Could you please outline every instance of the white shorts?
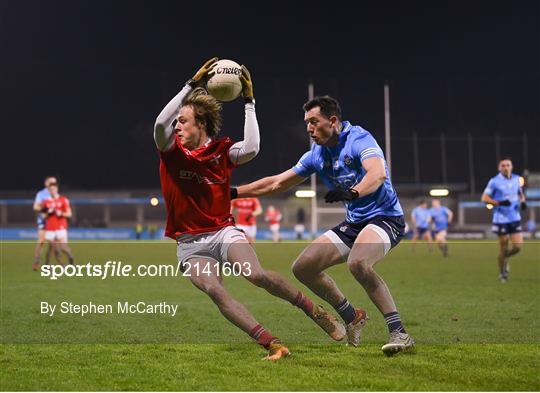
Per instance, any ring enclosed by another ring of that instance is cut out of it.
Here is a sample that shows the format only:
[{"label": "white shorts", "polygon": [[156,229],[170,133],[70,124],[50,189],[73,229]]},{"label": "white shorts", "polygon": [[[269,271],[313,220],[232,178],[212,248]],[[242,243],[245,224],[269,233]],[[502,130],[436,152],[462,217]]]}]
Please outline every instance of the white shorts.
[{"label": "white shorts", "polygon": [[198,234],[185,234],[177,237],[177,257],[182,266],[188,259],[199,257],[215,260],[217,262],[227,262],[228,258],[228,249],[231,244],[241,240],[247,240],[243,232],[232,226],[228,226],[214,232]]},{"label": "white shorts", "polygon": [[56,240],[66,242],[68,241],[67,231],[66,229],[62,229],[60,230],[46,230],[45,233],[45,240],[50,241],[54,241]]},{"label": "white shorts", "polygon": [[294,231],[297,233],[303,233],[305,231],[305,227],[304,224],[296,224],[294,227]]},{"label": "white shorts", "polygon": [[269,227],[270,231],[273,232],[278,232],[280,228],[280,224],[271,224]]},{"label": "white shorts", "polygon": [[257,226],[255,225],[241,225],[237,224],[236,227],[244,232],[247,236],[252,238],[255,239],[256,237],[257,230]]}]

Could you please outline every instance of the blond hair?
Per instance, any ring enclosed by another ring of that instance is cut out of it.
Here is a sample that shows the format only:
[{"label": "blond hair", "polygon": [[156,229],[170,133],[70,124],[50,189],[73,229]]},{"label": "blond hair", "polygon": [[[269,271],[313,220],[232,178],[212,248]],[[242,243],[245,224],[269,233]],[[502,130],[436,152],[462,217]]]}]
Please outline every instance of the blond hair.
[{"label": "blond hair", "polygon": [[208,94],[206,90],[202,88],[195,88],[190,94],[183,103],[183,106],[188,106],[192,107],[196,121],[205,125],[207,137],[214,137],[219,133],[222,123],[222,118],[221,111],[222,107],[221,103],[212,96]]}]

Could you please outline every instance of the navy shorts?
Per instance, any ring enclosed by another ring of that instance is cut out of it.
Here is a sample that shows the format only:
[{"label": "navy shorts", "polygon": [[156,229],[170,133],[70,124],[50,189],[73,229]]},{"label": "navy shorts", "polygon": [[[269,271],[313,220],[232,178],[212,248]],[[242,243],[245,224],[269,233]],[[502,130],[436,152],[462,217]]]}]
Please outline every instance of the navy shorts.
[{"label": "navy shorts", "polygon": [[423,228],[417,227],[415,230],[419,237],[423,236],[427,231],[428,233],[429,228]]},{"label": "navy shorts", "polygon": [[437,227],[439,228],[435,228],[433,232],[435,233],[433,234],[438,234],[439,232],[446,231],[448,227]]},{"label": "navy shorts", "polygon": [[405,222],[403,216],[376,216],[362,223],[351,223],[344,221],[331,229],[331,231],[335,233],[344,244],[351,249],[358,235],[364,228],[370,224],[377,226],[387,233],[390,240],[390,248],[395,247],[400,242],[404,235],[405,231]]},{"label": "navy shorts", "polygon": [[500,236],[510,234],[523,232],[522,231],[521,221],[516,221],[514,222],[503,224],[493,224],[492,227],[492,232]]}]

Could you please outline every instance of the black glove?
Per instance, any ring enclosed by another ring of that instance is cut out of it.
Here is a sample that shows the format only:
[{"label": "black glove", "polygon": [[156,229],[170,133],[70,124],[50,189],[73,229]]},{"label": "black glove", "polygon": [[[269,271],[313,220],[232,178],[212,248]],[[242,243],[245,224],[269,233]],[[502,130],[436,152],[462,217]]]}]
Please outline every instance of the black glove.
[{"label": "black glove", "polygon": [[341,201],[350,201],[356,199],[359,195],[357,191],[353,189],[344,190],[338,189],[334,190],[332,190],[327,193],[324,198],[326,203],[331,203]]},{"label": "black glove", "polygon": [[511,204],[512,203],[508,200],[506,199],[504,200],[499,202],[498,205],[501,206],[510,206]]},{"label": "black glove", "polygon": [[41,209],[42,214],[43,213],[47,213],[49,209],[47,207],[43,206]]},{"label": "black glove", "polygon": [[527,209],[527,205],[525,201],[523,201],[523,203],[522,201],[520,205],[521,209],[521,210],[525,210]]},{"label": "black glove", "polygon": [[234,187],[231,187],[230,190],[230,199],[232,200],[237,198],[238,196],[238,189]]}]

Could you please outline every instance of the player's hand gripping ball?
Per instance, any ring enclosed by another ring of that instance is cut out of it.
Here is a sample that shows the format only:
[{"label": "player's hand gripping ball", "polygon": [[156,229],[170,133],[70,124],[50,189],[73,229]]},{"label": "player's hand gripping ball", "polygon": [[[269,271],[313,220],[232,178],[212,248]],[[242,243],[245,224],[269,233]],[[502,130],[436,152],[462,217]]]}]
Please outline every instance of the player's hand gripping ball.
[{"label": "player's hand gripping ball", "polygon": [[213,67],[218,61],[218,57],[213,57],[204,63],[204,64],[195,74],[188,82],[193,87],[197,87],[202,85],[209,77]]},{"label": "player's hand gripping ball", "polygon": [[206,85],[207,91],[215,98],[220,101],[227,102],[232,101],[239,96],[243,89],[242,82],[240,78],[242,74],[242,67],[237,63],[231,60],[222,59],[216,62],[212,67],[208,74],[209,78]]}]

